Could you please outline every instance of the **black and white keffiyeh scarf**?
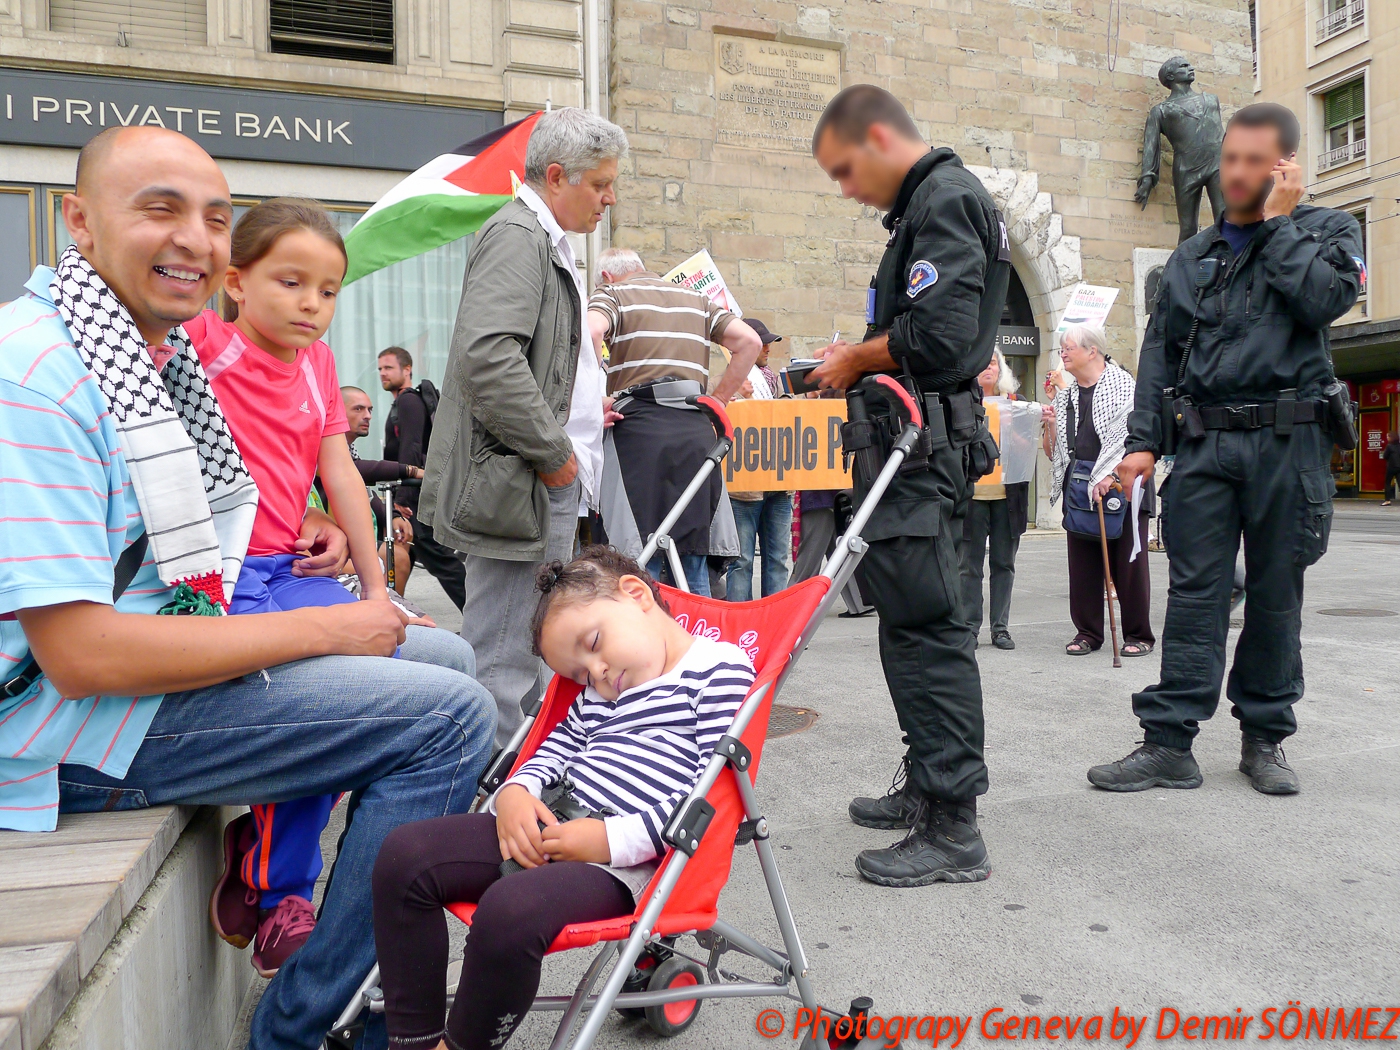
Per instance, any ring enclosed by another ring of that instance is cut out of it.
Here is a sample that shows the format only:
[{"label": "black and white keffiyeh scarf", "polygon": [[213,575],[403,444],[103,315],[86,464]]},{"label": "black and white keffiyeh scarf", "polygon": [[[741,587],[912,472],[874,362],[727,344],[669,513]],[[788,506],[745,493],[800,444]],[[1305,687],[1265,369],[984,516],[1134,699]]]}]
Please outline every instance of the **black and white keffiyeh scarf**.
[{"label": "black and white keffiyeh scarf", "polygon": [[1072,397],[1077,433],[1080,427],[1091,425],[1100,439],[1101,451],[1091,474],[1091,486],[1110,474],[1124,458],[1128,429],[1128,418],[1134,406],[1136,385],[1134,377],[1110,359],[1094,388],[1091,409],[1092,420],[1078,419],[1079,385],[1071,375],[1068,387],[1058,392],[1054,400],[1056,439],[1053,447],[1051,503],[1056,503],[1061,495],[1075,452],[1069,443],[1068,428]]},{"label": "black and white keffiyeh scarf", "polygon": [[257,487],[245,466],[193,346],[182,327],[173,327],[166,342],[175,352],[159,372],[130,313],[75,246],[68,246],[59,262],[50,292],[83,361],[96,378],[114,416],[160,579],[168,585],[186,584],[226,607],[245,557],[258,503]]}]

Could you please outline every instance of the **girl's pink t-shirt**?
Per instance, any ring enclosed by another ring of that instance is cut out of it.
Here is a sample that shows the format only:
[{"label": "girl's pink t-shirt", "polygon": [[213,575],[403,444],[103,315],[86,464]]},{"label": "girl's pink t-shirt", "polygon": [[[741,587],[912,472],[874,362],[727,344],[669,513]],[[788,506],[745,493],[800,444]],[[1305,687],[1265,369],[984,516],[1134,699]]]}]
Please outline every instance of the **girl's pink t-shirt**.
[{"label": "girl's pink t-shirt", "polygon": [[259,504],[247,554],[257,556],[294,553],[318,463],[321,439],[347,433],[349,429],[332,352],[322,340],[298,352],[293,363],[285,363],[245,340],[237,328],[209,309],[183,326],[192,341],[243,458],[259,490]]}]

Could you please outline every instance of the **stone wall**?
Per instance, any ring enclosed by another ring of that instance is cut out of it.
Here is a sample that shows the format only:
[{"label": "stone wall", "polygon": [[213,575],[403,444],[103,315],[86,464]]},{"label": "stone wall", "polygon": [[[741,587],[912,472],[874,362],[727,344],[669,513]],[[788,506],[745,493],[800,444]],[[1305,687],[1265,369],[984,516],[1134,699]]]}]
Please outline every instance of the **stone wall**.
[{"label": "stone wall", "polygon": [[[1197,66],[1199,88],[1219,95],[1227,113],[1251,99],[1250,52],[1246,0],[1122,0],[1115,55],[1109,39],[1109,0],[933,0],[932,4],[856,1],[820,7],[778,0],[614,0],[612,26],[612,114],[633,140],[613,217],[613,243],[638,248],[651,267],[662,271],[703,246],[711,251],[742,307],[772,324],[793,354],[824,344],[835,330],[855,336],[863,327],[864,292],[885,240],[876,212],[845,200],[797,142],[809,136],[824,86],[816,69],[840,67],[839,85],[871,81],[903,98],[930,144],[952,146],[982,177],[1009,215],[1015,264],[1043,330],[1053,328],[1069,286],[1080,279],[1122,289],[1109,323],[1112,348],[1132,362],[1135,344],[1133,248],[1170,248],[1175,244],[1176,219],[1169,175],[1142,211],[1132,200],[1140,163],[1143,123],[1151,106],[1166,95],[1155,75],[1164,58],[1183,53]],[[764,99],[765,84],[797,89]]]}]

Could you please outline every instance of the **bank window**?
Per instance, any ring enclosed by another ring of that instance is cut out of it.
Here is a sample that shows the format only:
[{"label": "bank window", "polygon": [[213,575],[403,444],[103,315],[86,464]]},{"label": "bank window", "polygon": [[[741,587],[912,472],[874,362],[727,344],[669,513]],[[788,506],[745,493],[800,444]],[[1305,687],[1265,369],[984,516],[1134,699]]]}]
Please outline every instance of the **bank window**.
[{"label": "bank window", "polygon": [[271,50],[276,53],[303,55],[333,59],[392,64],[394,60],[394,0],[271,0],[269,8]]},{"label": "bank window", "polygon": [[1365,79],[1358,78],[1324,93],[1322,97],[1326,141],[1326,147],[1319,160],[1319,170],[1324,170],[1364,158],[1366,153]]},{"label": "bank window", "polygon": [[[391,346],[405,347],[413,357],[415,384],[429,378],[441,389],[458,308],[471,238],[466,237],[368,275],[341,290],[332,326],[325,337],[334,352],[341,384],[360,387],[370,394],[373,410],[370,436],[359,443],[359,452],[367,458],[378,457],[382,448],[383,423],[393,400],[379,385],[376,360],[380,351]],[[331,215],[343,235],[363,214],[363,209],[330,206]]]},{"label": "bank window", "polygon": [[183,45],[207,45],[207,0],[49,0],[49,28],[55,32],[99,37],[105,43],[123,47],[139,47]]}]

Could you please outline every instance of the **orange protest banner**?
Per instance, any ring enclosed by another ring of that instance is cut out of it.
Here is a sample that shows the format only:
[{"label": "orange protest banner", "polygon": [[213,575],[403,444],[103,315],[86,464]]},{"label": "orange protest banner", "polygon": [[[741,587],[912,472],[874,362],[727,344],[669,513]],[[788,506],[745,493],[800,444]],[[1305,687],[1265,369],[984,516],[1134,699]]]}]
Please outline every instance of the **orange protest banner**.
[{"label": "orange protest banner", "polygon": [[845,399],[784,399],[772,400],[737,400],[725,406],[734,427],[735,443],[724,465],[724,477],[728,490],[736,492],[842,489],[851,487],[850,475],[843,467],[841,449],[841,425],[847,420]]}]

